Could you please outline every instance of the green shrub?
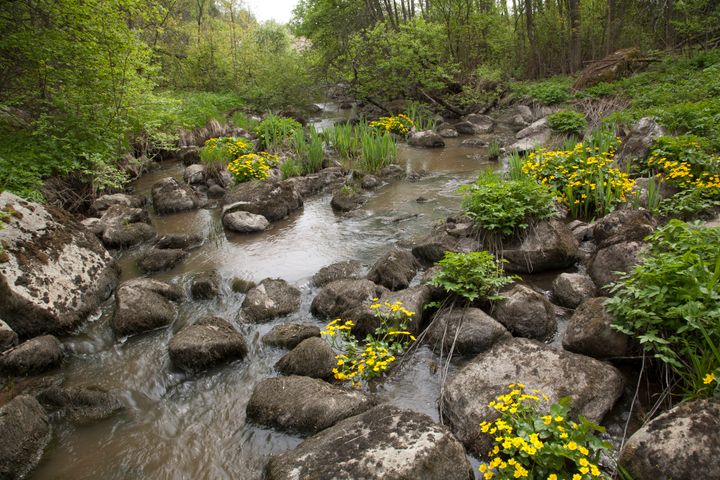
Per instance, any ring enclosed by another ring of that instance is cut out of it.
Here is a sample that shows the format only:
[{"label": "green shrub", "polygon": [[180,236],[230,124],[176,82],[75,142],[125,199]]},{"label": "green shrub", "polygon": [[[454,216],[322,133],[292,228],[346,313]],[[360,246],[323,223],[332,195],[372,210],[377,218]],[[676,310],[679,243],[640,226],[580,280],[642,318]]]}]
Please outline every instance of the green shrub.
[{"label": "green shrub", "polygon": [[711,388],[703,381],[709,373],[717,372],[720,367],[720,282],[720,228],[704,228],[698,225],[691,225],[672,219],[667,225],[658,229],[649,239],[649,247],[642,255],[640,262],[630,273],[624,275],[612,288],[613,296],[606,304],[608,309],[615,317],[614,328],[637,339],[646,351],[671,367],[680,380],[681,386],[689,396],[703,396],[711,394]]},{"label": "green shrub", "polygon": [[447,251],[443,259],[435,264],[441,268],[430,281],[430,285],[441,287],[449,294],[456,295],[463,299],[471,302],[477,299],[490,300],[499,300],[504,298],[498,294],[502,288],[514,282],[518,277],[505,275],[502,265],[490,252],[485,251],[466,253],[456,253]]},{"label": "green shrub", "polygon": [[260,142],[259,148],[269,150],[273,150],[286,147],[289,141],[293,138],[295,131],[302,128],[301,124],[292,118],[277,116],[271,114],[266,116],[258,125],[255,130]]},{"label": "green shrub", "polygon": [[584,115],[578,112],[568,110],[564,110],[552,114],[548,116],[548,124],[552,130],[563,134],[574,135],[581,135],[588,125]]},{"label": "green shrub", "polygon": [[236,183],[241,183],[256,180],[264,180],[270,177],[270,169],[277,165],[279,158],[275,155],[264,152],[252,153],[240,156],[228,164],[227,168]]},{"label": "green shrub", "polygon": [[507,236],[527,228],[531,221],[546,219],[556,215],[553,206],[554,199],[547,189],[530,178],[524,177],[514,180],[506,180],[492,172],[485,172],[479,176],[474,184],[463,186],[460,190],[464,196],[462,204],[465,211],[484,231]]},{"label": "green shrub", "polygon": [[516,84],[513,86],[513,90],[518,93],[540,102],[546,105],[553,105],[566,102],[571,99],[570,89],[572,80],[568,77],[555,77],[540,82]]}]

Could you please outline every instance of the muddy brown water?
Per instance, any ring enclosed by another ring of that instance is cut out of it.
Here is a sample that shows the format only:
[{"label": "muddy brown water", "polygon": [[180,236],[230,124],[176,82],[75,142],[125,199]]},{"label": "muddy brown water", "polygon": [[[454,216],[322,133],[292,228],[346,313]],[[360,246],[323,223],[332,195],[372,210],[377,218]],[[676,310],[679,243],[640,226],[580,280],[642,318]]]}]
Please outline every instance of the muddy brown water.
[{"label": "muddy brown water", "polygon": [[[317,292],[310,277],[322,267],[341,260],[358,259],[368,266],[393,245],[421,237],[459,205],[458,187],[473,180],[481,169],[499,169],[499,164],[487,161],[484,149],[462,147],[458,139],[449,141],[446,149],[430,150],[400,147],[400,162],[407,170],[428,172],[416,181],[405,180],[380,188],[363,207],[349,215],[338,215],[331,210],[329,195],[307,199],[303,209],[259,235],[237,235],[224,232],[217,207],[151,219],[159,234],[186,232],[202,233],[207,241],[175,269],[152,276],[157,279],[175,282],[187,289],[194,273],[218,269],[227,284],[235,276],[259,281],[267,277],[282,278],[297,285],[303,292],[301,311],[261,326],[242,324],[236,320],[244,296],[227,290],[218,299],[202,302],[189,300],[180,306],[178,318],[171,327],[126,339],[116,339],[109,326],[112,298],[78,335],[62,340],[69,355],[61,371],[67,385],[96,385],[119,393],[127,408],[124,413],[88,426],[73,426],[61,421],[53,421],[54,437],[30,479],[259,479],[269,456],[293,448],[303,439],[246,423],[245,408],[255,384],[276,373],[272,367],[286,351],[264,345],[260,340],[275,324],[292,321],[324,325],[309,313],[310,302]],[[218,315],[228,320],[247,337],[249,352],[247,358],[202,374],[189,376],[171,368],[167,351],[168,340],[183,326],[207,315]],[[413,357],[375,389],[379,400],[438,417],[437,405],[442,371],[440,359],[423,346],[413,353]],[[164,176],[182,177],[182,165],[171,162],[137,181],[136,192],[147,196],[153,183]],[[117,253],[123,281],[140,275],[134,263],[143,248]],[[424,196],[428,202],[415,201]]]}]

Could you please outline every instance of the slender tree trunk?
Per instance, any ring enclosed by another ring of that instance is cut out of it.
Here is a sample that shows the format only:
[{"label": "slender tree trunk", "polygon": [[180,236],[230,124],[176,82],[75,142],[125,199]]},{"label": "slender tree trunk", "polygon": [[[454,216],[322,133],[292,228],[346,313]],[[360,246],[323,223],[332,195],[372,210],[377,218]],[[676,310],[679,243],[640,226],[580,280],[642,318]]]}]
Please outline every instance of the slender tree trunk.
[{"label": "slender tree trunk", "polygon": [[540,70],[540,61],[536,35],[535,31],[532,0],[524,0],[526,27],[530,53],[529,70],[530,76],[535,77],[537,76]]},{"label": "slender tree trunk", "polygon": [[568,0],[568,11],[570,23],[569,64],[569,71],[572,73],[578,71],[582,64],[582,41],[580,28],[581,26],[580,0]]}]

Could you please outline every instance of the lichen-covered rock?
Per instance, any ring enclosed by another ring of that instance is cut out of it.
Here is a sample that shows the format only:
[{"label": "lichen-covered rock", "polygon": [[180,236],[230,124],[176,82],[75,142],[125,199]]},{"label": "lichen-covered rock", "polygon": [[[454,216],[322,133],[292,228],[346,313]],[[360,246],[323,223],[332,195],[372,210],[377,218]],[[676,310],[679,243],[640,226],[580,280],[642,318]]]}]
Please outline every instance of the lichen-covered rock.
[{"label": "lichen-covered rock", "polygon": [[566,395],[571,397],[571,409],[573,416],[582,415],[594,422],[599,422],[612,407],[623,391],[623,377],[614,367],[592,358],[555,349],[536,341],[520,338],[514,338],[498,342],[490,349],[480,354],[448,381],[442,401],[443,418],[466,447],[476,454],[485,456],[493,440],[477,427],[483,421],[491,421],[498,413],[487,405],[499,395],[507,393],[507,385],[521,382],[529,390],[537,389],[546,394],[553,403]]},{"label": "lichen-covered rock", "polygon": [[4,321],[0,320],[0,353],[18,344],[19,337],[15,331]]},{"label": "lichen-covered rock", "polygon": [[487,115],[477,114],[469,114],[464,119],[474,125],[475,133],[490,133],[494,128],[495,123],[493,119]]},{"label": "lichen-covered rock", "polygon": [[408,136],[408,144],[412,146],[427,148],[441,148],[445,146],[445,142],[442,136],[432,131],[428,130],[429,131],[413,132]]},{"label": "lichen-covered rock", "polygon": [[243,301],[241,314],[243,319],[249,322],[260,323],[268,321],[276,317],[289,314],[298,310],[300,306],[300,290],[281,279],[271,279],[267,278],[260,282],[260,284],[248,291],[245,300]]},{"label": "lichen-covered rock", "polygon": [[175,367],[188,372],[195,372],[204,370],[232,360],[244,358],[247,354],[247,347],[244,337],[231,326],[227,321],[217,317],[209,317],[181,329],[169,342],[168,349],[170,359]]},{"label": "lichen-covered rock", "polygon": [[650,213],[645,210],[626,209],[616,211],[598,220],[593,229],[593,238],[601,249],[618,243],[634,241],[642,241],[655,230],[657,223]]},{"label": "lichen-covered rock", "polygon": [[165,249],[151,248],[144,253],[138,260],[137,264],[141,271],[148,273],[152,273],[172,269],[187,257],[187,252],[180,249]]},{"label": "lichen-covered rock", "polygon": [[332,371],[336,366],[335,352],[324,339],[316,337],[312,337],[302,341],[295,348],[285,355],[276,363],[275,368],[280,372],[286,375],[296,375],[322,379],[328,379],[334,375]]},{"label": "lichen-covered rock", "polygon": [[156,232],[152,226],[146,223],[137,222],[137,223],[120,224],[120,223],[110,225],[105,228],[100,238],[105,246],[109,248],[125,248],[130,247],[151,239],[155,236]]},{"label": "lichen-covered rock", "polygon": [[322,318],[327,319],[342,317],[344,313],[360,305],[370,305],[373,298],[379,298],[386,289],[377,285],[369,280],[338,280],[328,284],[322,288],[312,302],[311,307],[311,311]]},{"label": "lichen-covered rock", "polygon": [[105,211],[114,206],[123,206],[133,208],[142,208],[145,204],[145,197],[120,193],[115,194],[111,194],[103,195],[95,200],[90,207],[90,213],[95,216],[101,216]]},{"label": "lichen-covered rock", "polygon": [[711,479],[720,478],[720,399],[699,400],[683,403],[652,420],[630,437],[620,454],[619,464],[625,468],[634,480],[648,480]]},{"label": "lichen-covered rock", "polygon": [[55,337],[51,335],[43,335],[45,336],[36,337],[26,341],[15,347],[4,352],[0,356],[0,371],[6,375],[17,376],[35,375],[56,367],[61,364],[64,356],[59,340]]},{"label": "lichen-covered rock", "polygon": [[49,411],[60,411],[64,417],[74,424],[87,424],[107,418],[123,410],[124,406],[116,395],[98,387],[66,387],[54,386],[44,390],[37,395],[38,401]]},{"label": "lichen-covered rock", "polygon": [[197,185],[204,184],[206,180],[206,169],[204,165],[198,164],[193,164],[186,167],[183,174],[183,180],[187,183],[191,185]]},{"label": "lichen-covered rock", "polygon": [[350,391],[327,383],[321,380],[300,376],[291,376],[266,379],[259,383],[254,389],[246,410],[248,418],[257,424],[289,432],[305,434],[314,434],[332,426],[343,419],[362,413],[373,406],[372,398],[362,392],[355,390]]},{"label": "lichen-covered rock", "polygon": [[118,271],[114,260],[93,234],[62,211],[24,200],[8,192],[2,192],[0,196],[0,209],[11,215],[3,221],[7,224],[0,231],[0,240],[5,248],[0,257],[0,316],[21,338],[50,333],[71,331],[106,299],[110,296],[118,281]]},{"label": "lichen-covered rock", "polygon": [[303,324],[289,323],[274,326],[270,332],[263,336],[262,342],[268,345],[289,349],[293,349],[305,339],[315,337],[320,337],[320,329],[316,326]]},{"label": "lichen-covered rock", "polygon": [[273,222],[285,218],[291,213],[303,207],[303,201],[292,182],[284,181],[267,180],[240,183],[227,193],[224,199],[224,213],[229,213],[240,210],[264,216],[268,221]]},{"label": "lichen-covered rock", "polygon": [[618,156],[621,160],[630,159],[643,159],[647,157],[650,149],[654,143],[659,137],[667,135],[667,131],[661,126],[652,117],[643,117],[633,127],[628,135]]},{"label": "lichen-covered rock", "polygon": [[223,215],[223,226],[230,231],[241,233],[253,233],[263,231],[270,227],[270,223],[264,216],[251,213],[244,211],[234,211]]},{"label": "lichen-covered rock", "polygon": [[458,131],[453,128],[449,127],[450,128],[443,128],[438,130],[438,133],[441,137],[446,138],[457,138],[459,135]]},{"label": "lichen-covered rock", "polygon": [[496,319],[515,335],[523,337],[544,340],[552,336],[557,328],[557,322],[552,304],[541,294],[524,285],[516,285],[509,291],[502,294],[506,298],[498,303],[493,313]]},{"label": "lichen-covered rock", "polygon": [[572,309],[576,308],[584,301],[595,296],[598,291],[591,277],[584,273],[562,273],[553,282],[552,286],[553,296],[560,305]]},{"label": "lichen-covered rock", "polygon": [[360,207],[365,202],[366,198],[358,190],[351,186],[347,186],[337,190],[331,200],[331,207],[335,210],[341,212],[348,212]]},{"label": "lichen-covered rock", "polygon": [[399,290],[407,288],[418,271],[419,265],[412,253],[410,251],[394,248],[379,259],[373,266],[368,274],[368,279],[391,290]]},{"label": "lichen-covered rock", "polygon": [[188,233],[186,234],[167,234],[162,236],[155,245],[156,248],[161,249],[181,249],[185,250],[200,246],[203,242],[204,239],[202,235],[196,234]]},{"label": "lichen-covered rock", "polygon": [[591,260],[588,269],[588,273],[601,292],[607,294],[609,285],[618,280],[619,277],[618,272],[628,273],[638,262],[640,254],[644,247],[644,243],[633,241],[629,241],[611,245],[598,251]]},{"label": "lichen-covered rock", "polygon": [[160,215],[196,209],[200,206],[200,200],[197,195],[190,186],[180,183],[172,177],[167,177],[154,184],[152,188],[152,195],[153,203],[156,213]]},{"label": "lichen-covered rock", "polygon": [[213,271],[211,272],[203,272],[196,275],[193,278],[191,286],[191,294],[194,299],[203,300],[212,299],[216,297],[220,294],[222,280],[218,272]]},{"label": "lichen-covered rock", "polygon": [[437,424],[425,415],[386,405],[381,405],[356,416],[344,420],[304,441],[295,449],[271,459],[266,468],[265,474],[268,480],[325,479],[353,479],[376,480],[386,479],[403,480],[468,480],[474,477],[462,446],[446,427]]},{"label": "lichen-covered rock", "polygon": [[373,333],[380,325],[380,320],[376,314],[390,314],[384,303],[394,304],[400,302],[403,308],[414,314],[407,320],[407,330],[416,335],[420,333],[423,319],[424,308],[432,299],[432,290],[426,285],[419,286],[397,291],[383,291],[379,298],[379,303],[384,306],[377,310],[371,309],[371,303],[366,302],[346,311],[341,317],[354,320],[353,334],[360,338]]},{"label": "lichen-covered rock", "polygon": [[577,261],[579,244],[572,232],[564,223],[558,220],[551,220],[541,222],[527,230],[520,243],[515,245],[511,244],[503,249],[502,255],[509,263],[505,266],[508,271],[524,273],[535,273],[569,267]]},{"label": "lichen-covered rock", "polygon": [[175,319],[177,311],[173,302],[179,302],[183,297],[182,291],[176,286],[155,280],[147,279],[135,279],[123,283],[118,289],[116,296],[116,306],[111,325],[116,335],[123,336],[139,333],[168,325]]},{"label": "lichen-covered rock", "polygon": [[349,261],[338,262],[322,268],[313,276],[313,282],[317,287],[322,287],[334,281],[344,279],[357,279],[362,278],[362,264],[357,261],[351,260]]},{"label": "lichen-covered rock", "polygon": [[570,320],[563,339],[563,346],[566,350],[598,358],[615,357],[625,355],[628,343],[628,336],[611,328],[614,319],[605,308],[605,302],[608,298],[598,297],[586,300],[577,309]]},{"label": "lichen-covered rock", "polygon": [[24,478],[27,473],[34,468],[50,438],[50,427],[47,415],[39,403],[34,397],[21,394],[0,408],[0,460],[0,478],[10,480]]},{"label": "lichen-covered rock", "polygon": [[437,314],[428,328],[425,341],[435,353],[445,356],[449,355],[451,348],[453,349],[453,355],[475,355],[488,349],[501,339],[511,336],[506,328],[501,324],[481,310],[476,308],[468,308],[442,312]]}]

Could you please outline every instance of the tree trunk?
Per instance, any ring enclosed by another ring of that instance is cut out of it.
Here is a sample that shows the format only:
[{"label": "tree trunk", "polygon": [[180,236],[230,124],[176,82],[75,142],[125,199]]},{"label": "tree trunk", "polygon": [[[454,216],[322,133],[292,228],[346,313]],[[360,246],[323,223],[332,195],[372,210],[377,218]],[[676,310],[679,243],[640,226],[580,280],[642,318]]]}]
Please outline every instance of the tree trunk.
[{"label": "tree trunk", "polygon": [[580,29],[581,25],[580,0],[568,0],[568,11],[570,23],[569,66],[569,71],[573,73],[579,70],[582,64],[582,42]]}]

